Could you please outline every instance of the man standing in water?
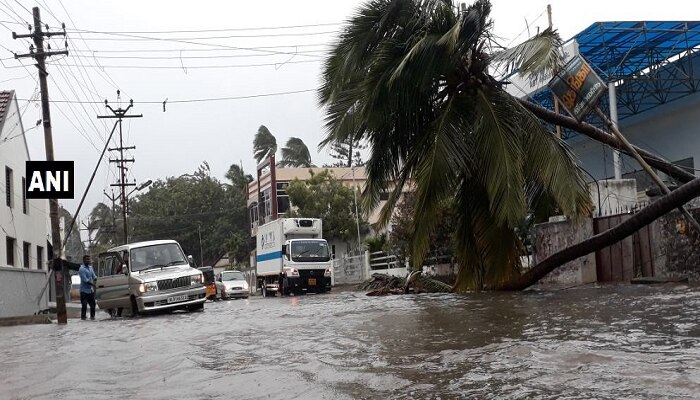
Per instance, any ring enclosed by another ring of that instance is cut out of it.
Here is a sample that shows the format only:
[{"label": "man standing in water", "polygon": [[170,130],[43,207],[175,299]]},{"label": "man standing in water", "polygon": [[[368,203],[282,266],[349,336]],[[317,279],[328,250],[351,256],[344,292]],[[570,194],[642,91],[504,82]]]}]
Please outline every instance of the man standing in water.
[{"label": "man standing in water", "polygon": [[79,268],[80,284],[81,314],[81,320],[86,320],[87,305],[90,304],[90,319],[95,320],[95,284],[96,276],[91,265],[91,258],[88,254],[83,257],[83,262]]}]

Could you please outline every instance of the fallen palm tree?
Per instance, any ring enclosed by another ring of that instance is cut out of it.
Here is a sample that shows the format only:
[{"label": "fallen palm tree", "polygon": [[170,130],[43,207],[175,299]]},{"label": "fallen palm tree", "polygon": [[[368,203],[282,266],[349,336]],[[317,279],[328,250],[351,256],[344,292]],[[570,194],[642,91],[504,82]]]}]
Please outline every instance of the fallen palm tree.
[{"label": "fallen palm tree", "polygon": [[438,280],[423,276],[417,272],[412,272],[407,278],[403,278],[377,273],[373,274],[371,278],[358,286],[358,289],[368,291],[367,296],[378,296],[413,293],[448,293],[452,291],[451,286]]}]

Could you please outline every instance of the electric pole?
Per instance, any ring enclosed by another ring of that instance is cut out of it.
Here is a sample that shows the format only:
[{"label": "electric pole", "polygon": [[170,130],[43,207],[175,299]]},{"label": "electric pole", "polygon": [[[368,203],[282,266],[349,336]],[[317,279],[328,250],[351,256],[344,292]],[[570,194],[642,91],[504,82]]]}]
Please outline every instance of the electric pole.
[{"label": "electric pole", "polygon": [[105,229],[109,231],[105,233],[112,233],[112,239],[115,244],[116,242],[116,218],[115,214],[116,204],[116,200],[120,197],[114,195],[114,191],[111,189],[111,196],[106,193],[106,191],[103,191],[104,195],[111,201],[111,210],[110,208],[112,219],[112,225],[101,225],[100,230]]},{"label": "electric pole", "polygon": [[[68,51],[50,51],[50,44],[47,52],[44,48],[44,39],[53,36],[65,36],[65,24],[63,24],[64,32],[48,32],[48,25],[46,26],[47,32],[43,32],[42,28],[39,7],[33,7],[34,32],[27,34],[20,34],[12,33],[13,39],[22,38],[31,38],[35,45],[30,47],[30,54],[15,55],[15,59],[33,57],[37,62],[36,66],[38,70],[41,94],[42,118],[44,133],[46,157],[47,161],[54,161],[54,154],[47,82],[46,58],[55,55],[68,55]],[[63,263],[59,256],[62,247],[59,220],[59,208],[58,199],[50,198],[49,204],[52,244],[52,265],[56,294],[56,301],[58,324],[67,324],[67,318],[64,287],[64,278]]]},{"label": "electric pole", "polygon": [[93,241],[94,243],[93,236],[92,236],[94,231],[97,227],[94,223],[94,222],[90,224],[87,224],[83,222],[82,225],[84,228],[79,229],[82,230],[87,231],[88,235],[88,253],[89,255],[92,251],[93,247]]},{"label": "electric pole", "polygon": [[[124,151],[137,148],[133,146],[124,147],[123,140],[122,122],[123,118],[142,118],[143,114],[133,115],[127,115],[128,110],[133,107],[133,100],[130,100],[129,106],[124,110],[120,107],[115,110],[109,105],[107,100],[105,100],[105,107],[111,111],[114,115],[101,116],[97,116],[98,119],[106,118],[117,119],[116,123],[119,125],[119,147],[115,148],[109,148],[108,151],[119,151],[119,159],[109,159],[110,162],[118,163],[117,167],[120,173],[120,182],[109,186],[120,187],[121,192],[120,199],[122,207],[123,224],[124,244],[128,243],[127,209],[128,203],[126,192],[126,187],[132,186],[136,186],[135,182],[127,183],[126,174],[128,169],[125,163],[132,163],[136,160],[132,159],[124,159]],[[117,89],[117,98],[120,99],[120,91]]]}]

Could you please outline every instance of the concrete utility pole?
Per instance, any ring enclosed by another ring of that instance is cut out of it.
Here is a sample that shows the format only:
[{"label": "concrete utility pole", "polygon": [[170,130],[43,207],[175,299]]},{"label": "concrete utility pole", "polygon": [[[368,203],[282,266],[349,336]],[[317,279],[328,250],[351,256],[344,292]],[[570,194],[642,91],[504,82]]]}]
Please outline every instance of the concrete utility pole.
[{"label": "concrete utility pole", "polygon": [[114,241],[116,244],[116,218],[115,213],[116,205],[116,201],[119,197],[114,194],[113,189],[111,192],[111,196],[106,193],[106,191],[103,191],[104,195],[111,201],[111,210],[110,208],[112,219],[112,225],[101,225],[99,229],[108,229],[111,234]]},{"label": "concrete utility pole", "polygon": [[[58,35],[65,36],[65,24],[62,32],[47,32],[43,32],[42,28],[39,8],[34,6],[33,11],[34,29],[33,33],[17,35],[14,31],[12,35],[13,39],[22,38],[31,38],[35,45],[30,47],[30,54],[15,55],[15,59],[31,57],[37,61],[36,65],[39,71],[40,88],[41,92],[42,118],[44,131],[46,157],[47,161],[54,161],[54,153],[47,81],[46,58],[55,55],[68,55],[68,51],[44,51],[44,38]],[[67,324],[67,319],[64,286],[64,278],[63,263],[59,256],[62,246],[59,219],[59,210],[58,199],[52,198],[49,203],[52,243],[52,268],[54,276],[56,295],[57,316],[59,324]]]},{"label": "concrete utility pole", "polygon": [[[115,187],[120,187],[121,191],[120,197],[122,208],[123,224],[124,244],[128,243],[127,209],[128,205],[125,189],[129,186],[136,186],[135,182],[130,183],[126,181],[126,172],[128,169],[125,164],[134,162],[134,158],[128,159],[124,159],[124,151],[137,148],[133,146],[124,147],[123,143],[123,139],[122,122],[123,118],[142,118],[143,114],[133,115],[127,115],[128,110],[133,107],[133,100],[130,100],[129,106],[125,109],[119,108],[115,110],[109,105],[107,100],[105,100],[105,107],[111,111],[114,115],[101,116],[97,116],[98,119],[106,118],[115,119],[119,127],[119,147],[115,148],[109,148],[108,151],[119,151],[119,159],[111,159],[108,161],[117,163],[120,171],[120,183],[109,185]],[[120,98],[120,91],[117,89],[117,97]]]}]

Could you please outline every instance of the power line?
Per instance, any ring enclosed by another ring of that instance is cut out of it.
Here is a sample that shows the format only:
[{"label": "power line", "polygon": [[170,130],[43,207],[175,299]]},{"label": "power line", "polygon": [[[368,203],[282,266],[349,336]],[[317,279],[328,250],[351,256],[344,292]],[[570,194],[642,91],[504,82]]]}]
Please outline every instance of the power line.
[{"label": "power line", "polygon": [[[230,49],[247,50],[269,53],[289,54],[291,53],[279,52],[270,50],[266,50],[234,46],[212,43],[207,43],[197,42],[193,40],[188,39],[170,38],[162,38],[145,36],[137,35],[120,35],[118,36],[127,36],[133,38],[148,40],[181,43],[202,46],[222,48]],[[83,40],[91,40],[88,38],[83,38]],[[85,32],[90,32],[88,31],[82,31]]]},{"label": "power line", "polygon": [[122,34],[159,34],[182,33],[192,33],[215,32],[240,31],[267,30],[277,30],[284,29],[305,28],[312,27],[333,26],[342,25],[342,22],[336,22],[334,23],[327,23],[307,24],[299,25],[277,26],[254,27],[234,28],[203,29],[183,30],[155,31],[92,31],[75,29],[76,32],[79,31],[99,33]]},{"label": "power line", "polygon": [[[311,92],[315,92],[318,89],[305,89],[303,90],[290,91],[284,92],[280,92],[260,94],[241,96],[222,97],[214,98],[187,99],[179,100],[168,100],[166,104],[187,103],[217,101],[238,100],[256,98],[278,96]],[[87,101],[76,101],[64,99],[53,99],[48,101],[52,103],[88,103],[103,104],[103,102]],[[134,104],[163,104],[163,101],[134,101]],[[37,101],[39,100],[25,99],[19,99],[22,101]]]},{"label": "power line", "polygon": [[[209,69],[232,68],[250,68],[255,67],[278,66],[285,64],[298,64],[322,62],[322,59],[316,59],[314,60],[282,61],[277,63],[243,64],[221,65],[197,65],[189,66],[165,65],[104,65],[100,67],[89,65],[88,67],[97,68],[136,69]],[[83,67],[83,65],[71,64],[59,64],[66,67]],[[19,68],[17,67],[7,67],[10,68]],[[52,62],[51,64],[56,64]]]},{"label": "power line", "polygon": [[[244,54],[222,55],[216,55],[190,56],[186,55],[160,56],[118,56],[93,54],[92,58],[111,59],[125,59],[154,60],[164,60],[187,59],[202,59],[225,58],[241,58],[279,56],[279,54]],[[323,49],[316,50],[312,50],[298,51],[290,54],[305,56],[324,57],[322,54],[311,54],[314,53],[323,53],[327,51]],[[203,50],[209,50],[220,51],[222,50],[208,49],[200,49]],[[12,59],[14,57],[9,57],[2,60]]]},{"label": "power line", "polygon": [[328,46],[330,43],[311,43],[309,44],[294,44],[286,45],[264,46],[241,47],[231,48],[219,48],[215,49],[207,48],[162,49],[110,49],[104,50],[78,49],[74,48],[71,52],[93,53],[130,53],[149,52],[147,53],[156,52],[205,52],[216,51],[221,52],[266,49],[285,48],[308,47],[313,47]]},{"label": "power line", "polygon": [[75,32],[100,35],[113,36],[118,36],[115,38],[89,37],[83,39],[89,41],[141,41],[148,40],[171,41],[204,40],[242,38],[254,38],[277,37],[292,37],[315,36],[329,35],[338,33],[340,31],[302,32],[281,33],[269,34],[239,35],[223,35],[213,36],[191,37],[156,37],[128,34],[82,30],[75,30]]}]

